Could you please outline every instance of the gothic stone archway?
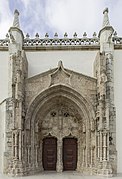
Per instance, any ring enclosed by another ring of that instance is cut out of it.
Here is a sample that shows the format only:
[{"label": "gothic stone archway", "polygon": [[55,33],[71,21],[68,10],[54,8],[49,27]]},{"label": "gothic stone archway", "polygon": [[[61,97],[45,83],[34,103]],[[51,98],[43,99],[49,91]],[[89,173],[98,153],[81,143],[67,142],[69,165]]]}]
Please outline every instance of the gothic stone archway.
[{"label": "gothic stone archway", "polygon": [[[72,89],[68,87],[60,85],[54,86],[56,87],[51,87],[43,92],[34,100],[29,108],[27,115],[26,123],[26,134],[27,138],[26,142],[27,149],[28,151],[26,156],[28,165],[27,164],[28,170],[38,171],[42,171],[44,169],[42,163],[42,148],[43,144],[42,143],[44,138],[48,136],[52,136],[57,138],[57,156],[56,171],[59,172],[63,171],[62,151],[63,149],[63,138],[68,137],[68,136],[77,138],[77,146],[78,150],[77,157],[77,165],[76,170],[82,172],[87,171],[92,168],[95,164],[95,141],[94,118],[94,112],[89,102],[85,99],[78,93]],[[28,159],[31,154],[31,161]]]}]

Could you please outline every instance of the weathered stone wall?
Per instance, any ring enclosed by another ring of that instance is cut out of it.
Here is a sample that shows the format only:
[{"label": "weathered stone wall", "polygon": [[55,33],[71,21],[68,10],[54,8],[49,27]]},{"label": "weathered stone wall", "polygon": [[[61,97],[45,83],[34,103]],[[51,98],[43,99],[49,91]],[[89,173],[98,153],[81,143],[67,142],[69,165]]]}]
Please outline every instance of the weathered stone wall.
[{"label": "weathered stone wall", "polygon": [[58,63],[60,60],[62,61],[65,68],[90,76],[93,76],[93,63],[97,53],[100,50],[93,48],[95,49],[88,50],[81,47],[80,49],[79,49],[74,46],[74,48],[65,50],[65,48],[60,48],[60,50],[57,50],[57,48],[52,47],[52,50],[48,50],[48,48],[44,50],[36,50],[32,49],[28,50],[25,49],[25,52],[28,60],[29,68],[28,73],[28,77],[31,77],[49,70],[55,68]]},{"label": "weathered stone wall", "polygon": [[9,53],[8,51],[0,50],[0,103],[5,99],[8,97],[8,65]]},{"label": "weathered stone wall", "polygon": [[6,101],[2,101],[4,102],[0,103],[0,173],[3,173],[4,167],[5,166],[4,159],[5,145],[5,134],[6,136],[5,131],[5,126],[6,120],[5,122],[6,118]]},{"label": "weathered stone wall", "polygon": [[[75,89],[77,91],[83,96],[87,98],[93,105],[95,104],[96,92],[96,79],[83,75],[79,73],[74,72],[69,70],[65,70],[71,75],[70,80],[70,84],[71,88]],[[51,79],[51,74],[57,70],[55,69],[49,71],[36,76],[30,78],[26,80],[26,106],[28,106],[34,98],[40,94],[41,92],[50,87]]]},{"label": "weathered stone wall", "polygon": [[118,173],[121,173],[122,171],[122,144],[121,140],[122,132],[121,120],[122,112],[121,107],[122,109],[122,92],[121,94],[122,90],[122,68],[121,70],[122,64],[122,50],[115,50],[114,53],[114,87],[115,91],[114,95],[116,110],[116,142],[118,155],[117,160],[117,165]]}]

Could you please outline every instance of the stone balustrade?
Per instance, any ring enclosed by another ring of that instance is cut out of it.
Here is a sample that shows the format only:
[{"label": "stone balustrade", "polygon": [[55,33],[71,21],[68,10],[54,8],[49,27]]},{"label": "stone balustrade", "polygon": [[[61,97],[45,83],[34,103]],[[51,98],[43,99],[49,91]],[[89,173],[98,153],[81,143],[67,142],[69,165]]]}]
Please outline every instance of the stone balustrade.
[{"label": "stone balustrade", "polygon": [[10,41],[9,39],[0,39],[0,47],[8,47],[8,45]]},{"label": "stone balustrade", "polygon": [[115,45],[122,45],[122,37],[115,36],[114,38],[113,36],[113,41]]},{"label": "stone balustrade", "polygon": [[[64,37],[65,38],[58,38],[58,34],[56,33],[54,36],[54,38],[49,38],[49,35],[47,34],[46,33],[45,38],[39,38],[38,32],[35,36],[35,38],[30,38],[28,34],[26,36],[24,39],[23,47],[27,47],[25,48],[32,47],[44,47],[61,46],[82,46],[87,46],[91,47],[99,46],[100,42],[98,37],[93,35],[93,37],[92,38],[86,37],[88,36],[84,33],[83,37],[82,38],[78,38],[76,32],[73,37],[74,38],[68,38],[67,34],[65,32]],[[10,42],[9,35],[7,34],[5,39],[0,39],[0,47],[8,47],[8,45]],[[113,41],[116,47],[116,45],[120,45],[121,48],[122,42],[122,37],[119,37],[116,35],[113,36]]]},{"label": "stone balustrade", "polygon": [[77,46],[88,45],[92,46],[99,45],[99,39],[97,37],[93,38],[87,38],[83,37],[85,38],[46,38],[42,39],[38,38],[33,39],[27,38],[24,39],[24,45],[25,47],[30,46]]}]

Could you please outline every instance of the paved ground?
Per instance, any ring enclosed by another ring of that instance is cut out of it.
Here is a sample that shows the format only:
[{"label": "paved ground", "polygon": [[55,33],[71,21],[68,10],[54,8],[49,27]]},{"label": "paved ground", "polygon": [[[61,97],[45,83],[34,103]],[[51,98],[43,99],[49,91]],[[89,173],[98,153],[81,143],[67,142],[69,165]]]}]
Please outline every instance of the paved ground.
[{"label": "paved ground", "polygon": [[[85,176],[78,173],[65,173],[59,174],[51,172],[47,173],[43,173],[35,176],[36,175],[31,176],[19,177],[16,178],[19,179],[55,179],[53,178],[58,179],[107,179],[107,177],[93,176]],[[11,177],[0,175],[0,179],[14,179],[16,177],[12,178],[14,177]],[[113,179],[122,179],[122,174],[118,174],[117,176],[112,178]]]}]

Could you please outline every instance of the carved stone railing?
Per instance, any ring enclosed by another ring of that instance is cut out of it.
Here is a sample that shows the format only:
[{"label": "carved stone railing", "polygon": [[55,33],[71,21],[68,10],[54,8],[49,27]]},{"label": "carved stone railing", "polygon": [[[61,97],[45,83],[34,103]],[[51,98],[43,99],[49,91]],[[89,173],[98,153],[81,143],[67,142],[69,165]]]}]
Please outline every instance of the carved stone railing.
[{"label": "carved stone railing", "polygon": [[115,45],[119,45],[122,44],[122,37],[114,36],[113,39],[113,41]]},{"label": "carved stone railing", "polygon": [[0,47],[8,47],[8,45],[10,41],[7,37],[6,39],[0,39]]},{"label": "carved stone railing", "polygon": [[81,46],[86,45],[90,46],[88,45],[92,46],[99,45],[99,40],[96,36],[96,38],[61,38],[63,39],[56,38],[48,39],[50,38],[39,39],[41,38],[30,39],[28,38],[24,39],[24,47],[31,46],[40,46],[38,47],[45,46]]},{"label": "carved stone railing", "polygon": [[[39,38],[39,36],[40,35],[36,34],[35,38],[30,38],[28,34],[27,34],[25,38],[23,43],[23,47],[27,48],[32,47],[56,47],[75,46],[79,46],[84,47],[82,46],[95,47],[99,47],[100,43],[99,38],[96,36],[91,37],[93,38],[88,38],[85,34],[82,38],[78,38],[76,34],[75,34],[73,38],[68,38],[66,34],[65,34],[64,38],[58,38],[58,36],[59,35],[55,34],[54,38],[49,38],[48,34],[44,36],[46,37],[44,38]],[[10,42],[9,36],[7,35],[5,39],[0,39],[0,48],[8,47],[8,45]],[[116,35],[113,36],[113,41],[115,45],[116,46],[120,46],[121,49],[122,47],[122,37],[119,37]]]},{"label": "carved stone railing", "polygon": [[[82,46],[80,47],[84,46],[88,46],[92,47],[97,46],[99,47],[99,38],[98,38],[96,33],[94,31],[93,36],[92,38],[88,38],[86,33],[85,31],[82,38],[77,37],[77,35],[78,34],[74,33],[73,38],[69,38],[67,33],[65,33],[63,38],[58,38],[58,34],[56,33],[55,33],[53,38],[49,38],[49,37],[48,33],[46,33],[44,38],[40,38],[38,33],[36,33],[35,38],[30,38],[29,34],[28,33],[24,39],[23,46],[24,47],[26,48],[31,47],[52,47],[52,46],[54,47],[59,46],[57,47],[64,46],[62,47],[69,46]],[[5,39],[0,40],[0,47],[7,47],[10,41],[10,38],[8,34],[7,34]]]}]

